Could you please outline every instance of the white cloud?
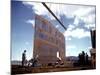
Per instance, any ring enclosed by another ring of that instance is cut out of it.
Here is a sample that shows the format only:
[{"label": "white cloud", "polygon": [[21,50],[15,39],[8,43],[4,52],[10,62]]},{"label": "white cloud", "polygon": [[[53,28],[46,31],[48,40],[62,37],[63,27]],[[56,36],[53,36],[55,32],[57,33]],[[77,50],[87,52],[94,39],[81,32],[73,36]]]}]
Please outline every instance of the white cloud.
[{"label": "white cloud", "polygon": [[[78,29],[78,28],[74,30],[73,30],[75,27],[75,26],[79,24],[80,20],[84,22],[86,23],[84,24],[88,24],[84,26],[85,27],[89,28],[89,26],[87,26],[87,25],[94,24],[95,24],[95,13],[92,13],[95,11],[95,7],[91,6],[77,5],[71,5],[67,4],[69,5],[61,4],[56,4],[46,3],[46,4],[55,14],[59,19],[61,14],[62,15],[63,15],[67,17],[75,17],[75,19],[73,25],[74,26],[70,25],[68,26],[68,30],[67,31],[66,30],[64,34],[68,36],[70,36],[68,35],[80,38],[87,36],[89,36],[89,32],[86,31],[82,29]],[[48,16],[51,20],[54,19],[55,19],[42,4],[43,3],[28,2],[23,2],[24,5],[31,5],[32,7],[32,9],[36,14],[41,15]],[[56,28],[60,28],[57,24]],[[32,21],[28,21],[31,23],[32,23]],[[73,31],[71,31],[72,29]],[[67,32],[67,34],[65,33]]]},{"label": "white cloud", "polygon": [[75,17],[74,22],[75,25],[77,26],[79,24],[79,20],[78,17]]},{"label": "white cloud", "polygon": [[[77,5],[71,5],[67,4],[69,5],[65,4],[67,5],[63,4],[57,4],[51,3],[53,4],[49,3],[46,3],[47,6],[55,13],[58,18],[60,18],[60,15],[64,15],[63,14],[67,17],[68,16],[74,16],[81,17],[85,17],[91,13],[89,12],[95,11],[95,7],[91,6],[87,6]],[[29,5],[33,6],[32,7],[32,9],[36,14],[41,15],[50,15],[48,16],[52,19],[54,19],[54,18],[42,4],[43,3],[29,2],[23,2],[23,4],[28,6]]]},{"label": "white cloud", "polygon": [[33,6],[32,7],[32,9],[36,14],[41,15],[46,15],[48,12],[46,8],[42,5],[42,3],[30,2],[23,2],[23,4],[28,6],[29,5]]},{"label": "white cloud", "polygon": [[56,28],[59,28],[59,25],[56,25]]},{"label": "white cloud", "polygon": [[91,29],[95,29],[95,24],[86,24],[85,27],[90,30]]},{"label": "white cloud", "polygon": [[95,15],[94,14],[90,14],[90,15],[83,17],[79,18],[82,20],[87,24],[95,24]]},{"label": "white cloud", "polygon": [[33,29],[35,25],[35,21],[33,20],[27,20],[26,23],[32,24]]},{"label": "white cloud", "polygon": [[[60,17],[60,15],[66,15],[64,16],[68,17],[72,16],[70,17],[77,15],[75,16],[79,16],[79,17],[84,15],[88,13],[88,12],[92,10],[91,6],[89,9],[89,6],[73,5],[71,5],[67,4],[69,5],[65,4],[67,5],[63,4],[57,4],[51,3],[53,4],[49,3],[46,3],[46,4],[53,12],[59,19]],[[24,5],[31,5],[32,7],[32,9],[36,14],[41,15],[47,15],[48,17],[48,14],[51,19],[55,19],[48,11],[42,4],[42,3],[28,2],[23,2]],[[88,7],[88,8],[87,9],[87,7]]]},{"label": "white cloud", "polygon": [[[48,11],[42,4],[43,3],[30,2],[23,2],[24,5],[31,5],[32,7],[33,12],[34,12],[39,15],[49,15],[49,17],[53,19],[55,17],[52,17],[52,16]],[[48,5],[49,5],[49,4],[48,3]]]},{"label": "white cloud", "polygon": [[74,12],[73,16],[74,15],[77,16],[77,17],[85,22],[85,23],[89,24],[93,23],[91,24],[95,23],[95,13],[91,13],[95,11],[95,7],[83,7],[78,9]]},{"label": "white cloud", "polygon": [[69,24],[71,25],[68,25],[67,31],[70,31],[74,29],[75,27],[76,26]]},{"label": "white cloud", "polygon": [[80,39],[80,38],[89,37],[90,36],[90,32],[89,31],[85,31],[85,30],[81,28],[82,29],[78,28],[74,29],[76,30],[69,31],[65,31],[64,34],[65,37],[72,37]]},{"label": "white cloud", "polygon": [[95,7],[90,7],[92,6],[88,7],[90,6],[85,6],[81,7],[74,12],[73,14],[79,17],[83,17],[88,15],[93,11],[95,10]]}]

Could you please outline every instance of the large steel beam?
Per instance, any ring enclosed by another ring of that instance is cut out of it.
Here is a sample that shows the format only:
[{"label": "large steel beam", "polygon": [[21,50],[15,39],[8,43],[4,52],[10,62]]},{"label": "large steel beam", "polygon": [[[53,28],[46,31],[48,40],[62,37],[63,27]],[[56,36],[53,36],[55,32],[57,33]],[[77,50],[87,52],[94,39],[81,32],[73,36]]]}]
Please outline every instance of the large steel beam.
[{"label": "large steel beam", "polygon": [[47,9],[55,18],[61,25],[66,31],[66,28],[62,23],[56,16],[50,9],[43,1],[42,3]]}]

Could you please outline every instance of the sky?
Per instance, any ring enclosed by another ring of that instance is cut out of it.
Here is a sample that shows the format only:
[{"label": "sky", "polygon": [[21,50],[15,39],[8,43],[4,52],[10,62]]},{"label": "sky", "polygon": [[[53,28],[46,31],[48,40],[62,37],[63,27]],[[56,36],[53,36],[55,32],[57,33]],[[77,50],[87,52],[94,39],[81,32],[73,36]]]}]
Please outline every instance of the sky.
[{"label": "sky", "polygon": [[24,50],[26,49],[28,51],[26,52],[27,58],[28,60],[32,58],[33,54],[34,36],[35,16],[35,14],[41,15],[42,16],[52,23],[65,37],[66,56],[78,56],[79,53],[83,51],[84,51],[90,55],[91,41],[90,35],[90,31],[91,29],[95,29],[95,23],[96,11],[95,6],[81,5],[62,4],[48,3],[46,3],[47,5],[54,13],[58,18],[64,25],[67,29],[68,30],[64,30],[62,26],[59,23],[48,11],[41,3],[34,2],[30,1],[32,2],[25,1],[27,2],[21,1],[11,1],[11,57],[12,55],[11,60],[21,60],[21,56]]}]

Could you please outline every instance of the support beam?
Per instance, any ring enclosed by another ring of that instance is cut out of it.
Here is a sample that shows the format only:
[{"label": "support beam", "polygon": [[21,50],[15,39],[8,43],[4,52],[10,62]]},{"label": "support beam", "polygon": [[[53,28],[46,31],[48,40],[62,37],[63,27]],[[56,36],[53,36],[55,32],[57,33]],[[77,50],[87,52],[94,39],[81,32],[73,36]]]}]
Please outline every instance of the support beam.
[{"label": "support beam", "polygon": [[55,18],[62,26],[66,31],[66,28],[62,23],[56,16],[49,8],[43,1],[42,3],[47,9]]}]

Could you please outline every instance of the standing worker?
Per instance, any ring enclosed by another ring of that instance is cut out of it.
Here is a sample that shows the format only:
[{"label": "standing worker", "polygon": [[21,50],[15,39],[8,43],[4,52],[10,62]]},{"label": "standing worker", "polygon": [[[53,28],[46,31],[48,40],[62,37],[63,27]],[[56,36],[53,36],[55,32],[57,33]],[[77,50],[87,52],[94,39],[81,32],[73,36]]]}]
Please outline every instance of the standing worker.
[{"label": "standing worker", "polygon": [[22,66],[25,66],[26,58],[26,50],[24,50],[24,52],[22,54]]}]

